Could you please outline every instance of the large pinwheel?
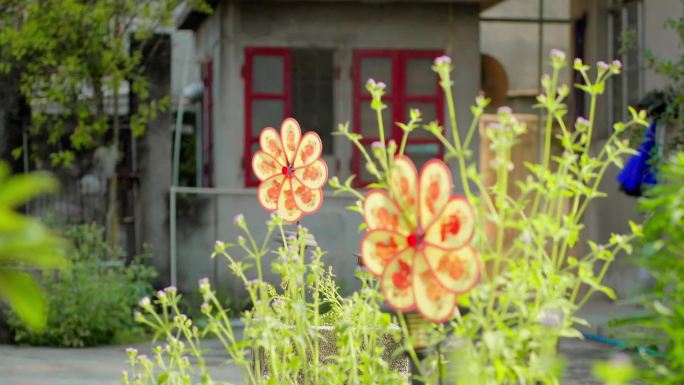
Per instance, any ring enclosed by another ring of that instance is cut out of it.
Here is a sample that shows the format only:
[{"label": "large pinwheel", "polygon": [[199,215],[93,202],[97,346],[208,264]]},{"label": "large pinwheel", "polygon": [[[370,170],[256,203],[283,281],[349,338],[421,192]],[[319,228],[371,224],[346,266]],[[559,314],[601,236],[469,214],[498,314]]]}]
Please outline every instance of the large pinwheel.
[{"label": "large pinwheel", "polygon": [[389,193],[383,190],[373,190],[367,193],[364,205],[363,214],[368,230],[361,241],[362,260],[369,271],[380,277],[382,290],[388,304],[399,310],[406,311],[416,309],[426,318],[435,322],[443,322],[451,317],[457,303],[457,295],[468,291],[479,281],[481,268],[478,254],[469,244],[474,228],[474,211],[465,198],[451,195],[452,178],[449,169],[442,161],[435,159],[428,161],[418,176],[412,160],[403,156],[394,160],[389,177]]},{"label": "large pinwheel", "polygon": [[324,160],[320,159],[322,151],[322,143],[319,136],[313,132],[308,132],[302,135],[298,122],[292,118],[287,118],[281,123],[280,134],[272,127],[264,128],[260,135],[260,143],[261,149],[255,153],[252,159],[252,167],[255,174],[261,182],[258,188],[258,198],[260,203],[266,210],[273,211],[278,210],[285,220],[292,222],[299,220],[303,214],[309,214],[318,210],[322,204],[323,198],[322,188],[327,179],[328,173],[327,166]]}]

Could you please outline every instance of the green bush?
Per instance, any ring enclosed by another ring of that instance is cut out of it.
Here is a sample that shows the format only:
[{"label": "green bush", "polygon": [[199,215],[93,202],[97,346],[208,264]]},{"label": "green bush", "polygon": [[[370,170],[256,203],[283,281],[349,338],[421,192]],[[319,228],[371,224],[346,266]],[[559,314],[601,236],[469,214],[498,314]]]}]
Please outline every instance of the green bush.
[{"label": "green bush", "polygon": [[139,298],[152,292],[151,280],[157,274],[154,269],[143,264],[144,256],[139,256],[126,266],[121,251],[110,248],[104,240],[103,230],[96,225],[80,225],[69,228],[66,232],[66,236],[73,244],[68,256],[73,267],[67,271],[43,275],[41,282],[45,291],[48,310],[47,326],[41,334],[26,328],[12,311],[8,315],[8,322],[14,333],[14,340],[20,344],[80,347],[111,343],[123,335],[134,333],[138,328],[132,320],[132,312]]}]

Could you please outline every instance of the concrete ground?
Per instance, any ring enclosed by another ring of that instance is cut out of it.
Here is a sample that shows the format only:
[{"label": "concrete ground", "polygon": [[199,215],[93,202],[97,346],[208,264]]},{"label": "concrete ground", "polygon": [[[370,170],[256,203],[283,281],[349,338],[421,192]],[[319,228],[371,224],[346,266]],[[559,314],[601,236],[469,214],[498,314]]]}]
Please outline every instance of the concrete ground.
[{"label": "concrete ground", "polygon": [[[127,366],[126,346],[112,346],[78,349],[38,348],[3,345],[0,348],[0,385],[111,385],[120,384],[121,373]],[[568,364],[563,385],[599,385],[591,376],[591,366],[595,360],[608,358],[614,353],[609,347],[589,341],[565,340],[561,342],[561,353],[565,355]],[[241,384],[240,374],[237,368],[225,363],[218,344],[209,342],[208,364],[213,373],[214,379],[235,384]],[[140,351],[149,352],[151,345],[137,345]]]},{"label": "concrete ground", "polygon": [[[126,346],[111,346],[77,349],[22,347],[7,345],[0,345],[0,385],[111,385],[120,384],[121,372],[128,368],[127,356],[125,352]],[[600,385],[590,373],[594,361],[607,359],[616,353],[612,347],[595,342],[568,339],[561,341],[560,352],[566,359],[566,369],[563,385]],[[217,341],[209,341],[204,345],[209,350],[206,355],[207,363],[215,380],[236,384],[242,384],[240,373],[236,366],[227,364],[220,345]],[[595,334],[605,334],[605,324],[609,319],[618,317],[634,310],[605,303],[593,303],[584,308],[580,315],[590,321],[593,327],[583,331]],[[152,347],[151,343],[134,346],[142,353],[149,354]]]}]

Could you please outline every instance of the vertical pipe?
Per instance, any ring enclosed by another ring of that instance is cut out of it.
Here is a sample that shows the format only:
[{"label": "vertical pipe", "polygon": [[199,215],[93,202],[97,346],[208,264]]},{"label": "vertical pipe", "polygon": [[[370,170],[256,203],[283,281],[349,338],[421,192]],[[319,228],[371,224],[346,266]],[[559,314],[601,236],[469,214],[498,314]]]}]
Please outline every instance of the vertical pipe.
[{"label": "vertical pipe", "polygon": [[[544,7],[544,0],[539,0],[538,5],[538,59],[538,75],[537,80],[540,81],[543,75],[543,69],[544,55],[543,51],[544,35],[543,27]],[[538,130],[539,144],[545,143],[545,131],[543,128],[543,119],[542,115],[543,109],[538,109],[538,124],[537,128]],[[537,145],[538,153],[538,159],[543,159],[543,145]],[[540,83],[538,83],[539,93],[543,92]]]},{"label": "vertical pipe", "polygon": [[[178,95],[178,107],[176,113],[176,120],[173,151],[172,185],[170,188],[170,193],[169,202],[170,206],[169,211],[170,218],[169,222],[170,242],[170,277],[171,285],[177,286],[177,272],[176,263],[177,259],[176,240],[177,233],[176,224],[176,187],[178,186],[179,176],[180,148],[184,108],[183,97],[182,93]],[[188,50],[188,54],[186,59],[183,63],[182,80],[181,85],[185,86],[187,82],[188,73],[191,54],[191,50]]]}]

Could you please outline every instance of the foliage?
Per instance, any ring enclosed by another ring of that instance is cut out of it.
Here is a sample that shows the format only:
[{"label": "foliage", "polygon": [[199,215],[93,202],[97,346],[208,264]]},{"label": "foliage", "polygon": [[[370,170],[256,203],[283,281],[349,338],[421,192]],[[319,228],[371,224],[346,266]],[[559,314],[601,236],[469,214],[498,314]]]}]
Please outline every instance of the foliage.
[{"label": "foliage", "polygon": [[[349,139],[360,150],[370,174],[378,179],[369,187],[387,189],[396,155],[403,155],[408,136],[421,126],[439,139],[446,149],[446,158],[456,160],[465,196],[479,213],[473,243],[484,259],[483,283],[458,299],[467,311],[456,311],[448,323],[428,323],[424,330],[429,348],[423,361],[418,358],[416,335],[410,333],[404,312],[397,312],[395,322],[399,324],[402,349],[413,361],[419,379],[426,383],[487,384],[558,384],[563,365],[556,355],[559,337],[579,337],[576,325],[586,323],[575,314],[596,291],[614,298],[613,291],[601,283],[612,261],[620,251],[631,252],[630,242],[635,235],[614,235],[604,244],[587,242],[585,251],[581,249],[582,218],[592,200],[606,195],[597,189],[609,165],[622,166],[622,156],[633,153],[619,137],[628,129],[645,124],[645,113],[631,109],[632,120],[614,125],[615,132],[595,154],[591,145],[597,99],[604,91],[607,79],[620,72],[620,62],[598,63],[595,76],[590,80],[590,67],[576,59],[574,66],[584,81],[576,86],[590,95],[590,117],[577,119],[573,127],[567,127],[565,99],[570,87],[558,84],[559,71],[566,65],[564,53],[553,50],[551,57],[553,72],[542,79],[544,93],[538,97],[538,107],[545,112],[543,159],[539,164],[524,164],[530,176],[508,189],[512,167],[511,152],[527,129],[506,107],[498,111],[498,122],[485,128],[484,134],[496,156],[493,163],[496,182],[486,186],[468,149],[488,101],[480,97],[472,108],[474,119],[464,137],[456,125],[449,58],[439,57],[434,66],[447,100],[452,137],[448,138],[437,121],[422,125],[420,111],[412,110],[409,123],[398,125],[405,131],[402,143],[385,142],[382,117],[384,84],[370,80],[367,84],[377,116],[380,141],[369,154],[361,144],[361,135],[341,124],[339,134]],[[130,351],[131,370],[123,375],[125,384],[190,383],[193,375],[204,383],[213,383],[202,355],[202,337],[217,336],[248,383],[396,383],[398,378],[379,357],[382,351],[377,342],[391,324],[391,316],[380,311],[379,281],[362,274],[362,289],[343,301],[332,280],[332,272],[323,268],[320,249],[307,256],[304,240],[307,231],[299,227],[295,237],[286,238],[279,215],[268,223],[268,236],[259,244],[252,237],[241,215],[235,221],[247,236],[238,238],[237,246],[249,255],[240,262],[226,252],[231,245],[217,241],[215,254],[228,258],[230,268],[244,283],[255,307],[241,315],[245,325],[243,338],[237,340],[226,311],[220,305],[206,280],[200,280],[208,326],[199,326],[180,313],[175,287],[158,293],[154,299],[144,298],[137,318],[166,340],[166,346],[156,348],[153,359]],[[282,245],[271,268],[283,279],[280,288],[263,281],[262,258],[270,252],[267,246],[272,232],[280,232]],[[308,356],[318,357],[319,326],[331,325],[337,338],[337,355],[330,358],[332,365],[322,365]],[[350,193],[360,200],[348,209],[363,213],[364,194],[353,187],[353,177],[343,182],[336,178],[329,180],[336,193]],[[253,367],[247,355],[249,348],[264,360],[268,376],[260,377],[262,361],[257,359]],[[596,373],[609,384],[620,384],[626,377],[605,377],[600,367]],[[562,148],[562,155],[551,151],[554,141]],[[250,280],[246,272],[255,270],[257,279]],[[323,315],[319,310],[324,303],[331,309]],[[638,235],[641,228],[632,224],[633,231]]]},{"label": "foliage", "polygon": [[[497,122],[486,127],[483,132],[495,157],[491,165],[496,182],[487,186],[468,149],[488,100],[480,97],[472,108],[473,120],[465,134],[457,128],[451,77],[451,60],[447,57],[436,58],[434,68],[446,97],[450,127],[450,139],[438,122],[423,123],[422,128],[433,134],[446,148],[446,159],[455,159],[460,175],[461,188],[478,213],[478,222],[473,245],[480,253],[485,265],[482,282],[471,292],[458,298],[468,313],[458,313],[445,325],[431,325],[433,344],[449,343],[453,345],[450,355],[453,371],[446,376],[460,384],[558,384],[562,364],[554,358],[559,337],[580,337],[575,325],[587,323],[576,316],[577,312],[596,291],[615,299],[613,291],[601,283],[611,263],[620,251],[630,252],[633,235],[614,235],[604,245],[588,241],[585,253],[579,243],[583,229],[582,218],[592,200],[605,196],[598,188],[605,172],[611,165],[622,166],[622,156],[633,153],[620,138],[626,130],[645,124],[645,113],[630,108],[632,120],[615,124],[613,136],[595,153],[591,147],[597,99],[604,92],[607,79],[620,72],[620,62],[597,63],[595,75],[590,77],[590,67],[576,58],[572,67],[581,74],[582,83],[575,86],[590,96],[590,114],[588,118],[579,117],[572,127],[567,124],[565,99],[570,91],[569,86],[559,84],[559,72],[566,64],[564,53],[553,49],[550,56],[552,73],[543,77],[541,82],[544,93],[537,98],[537,105],[544,113],[544,132],[543,155],[539,164],[527,163],[528,178],[515,181],[515,188],[510,188],[511,169],[522,166],[511,163],[511,153],[527,129],[506,106],[498,110]],[[365,157],[368,171],[378,179],[371,187],[386,188],[395,155],[402,155],[407,136],[421,126],[420,113],[414,110],[409,124],[400,124],[405,133],[401,145],[384,141],[382,116],[384,83],[369,80],[366,87],[372,96],[371,108],[377,112],[380,143],[370,155],[361,144],[361,136],[342,125],[338,134],[347,137]],[[444,357],[434,351],[425,361],[414,363],[428,383],[436,383],[445,376],[436,363]],[[350,181],[343,183],[334,178],[330,184],[340,192],[353,192]],[[552,144],[559,145],[563,153],[552,153]],[[638,234],[640,228],[633,224],[632,229]]]},{"label": "foliage", "polygon": [[46,325],[46,310],[44,294],[29,271],[36,269],[53,269],[66,267],[67,260],[64,256],[64,242],[39,221],[15,211],[37,195],[55,191],[58,185],[56,180],[48,174],[38,172],[10,177],[8,164],[0,161],[0,298],[8,303],[17,316],[16,323],[25,322],[27,328],[40,332]]},{"label": "foliage", "polygon": [[[119,115],[125,101],[119,100],[119,93],[127,87],[137,98],[137,109],[129,116],[131,129],[135,135],[142,135],[147,122],[168,106],[168,98],[156,99],[151,97],[145,74],[147,70],[144,53],[155,51],[153,34],[161,28],[172,25],[174,8],[185,2],[180,0],[146,1],[114,0],[1,0],[0,6],[0,70],[19,73],[21,93],[32,108],[31,135],[38,140],[32,141],[31,156],[37,161],[48,154],[52,166],[68,165],[74,161],[78,152],[103,144],[104,136],[112,127],[115,131],[109,135],[115,144],[118,139]],[[205,2],[189,1],[189,5],[206,9]],[[21,148],[12,153],[19,157]]]},{"label": "foliage", "polygon": [[[217,241],[213,256],[224,256],[232,272],[245,286],[255,307],[239,315],[245,326],[240,339],[229,320],[232,314],[222,306],[206,277],[198,283],[205,302],[200,306],[208,322],[194,322],[179,310],[180,295],[173,286],[159,291],[153,299],[146,297],[140,301],[141,313],[136,313],[135,319],[153,329],[156,338],[163,338],[167,344],[154,348],[154,358],[139,354],[134,350],[129,350],[131,370],[123,373],[124,384],[186,384],[196,377],[202,385],[215,383],[207,369],[202,346],[202,338],[213,337],[221,341],[230,360],[240,368],[246,384],[347,384],[351,382],[357,384],[395,384],[402,381],[402,376],[391,369],[386,361],[378,358],[383,352],[381,341],[385,338],[397,339],[399,331],[390,327],[390,316],[380,311],[381,295],[365,273],[361,273],[362,289],[348,298],[341,297],[335,284],[332,271],[323,265],[321,249],[308,250],[304,242],[309,231],[299,226],[295,236],[286,237],[282,218],[277,213],[268,224],[268,233],[260,243],[254,239],[241,215],[235,222],[244,233],[235,245]],[[279,287],[263,280],[263,259],[274,250],[268,249],[274,235],[281,246],[275,252],[277,257],[270,266],[281,278]],[[324,339],[322,334],[327,326],[333,328],[338,354],[323,351]],[[243,260],[237,260],[231,248],[247,254]],[[263,359],[252,362],[250,352],[259,352]],[[190,358],[196,359],[194,366],[190,362]]]},{"label": "foliage", "polygon": [[103,230],[94,224],[74,226],[66,231],[66,236],[72,244],[68,254],[72,267],[69,271],[43,275],[41,283],[46,292],[47,314],[47,328],[40,334],[24,327],[12,312],[7,319],[14,332],[16,342],[24,344],[80,347],[111,343],[118,333],[126,332],[136,327],[131,318],[134,307],[140,297],[152,292],[151,279],[157,274],[153,269],[143,264],[143,257],[138,257],[126,267],[119,251],[111,249],[104,240]]},{"label": "foliage", "polygon": [[684,248],[684,151],[671,156],[661,169],[661,182],[649,190],[639,204],[640,210],[648,216],[643,224],[643,235],[640,240],[638,257],[640,264],[654,279],[654,285],[640,298],[647,309],[646,313],[615,322],[615,326],[628,326],[637,328],[635,335],[630,341],[632,345],[654,347],[660,355],[653,356],[653,351],[641,350],[648,370],[642,371],[646,381],[659,384],[680,384],[684,382],[684,256],[682,252]]}]

